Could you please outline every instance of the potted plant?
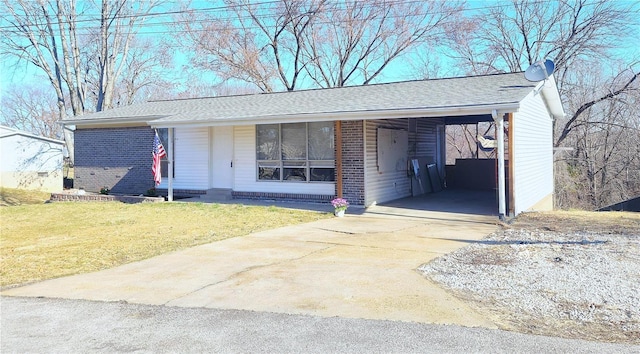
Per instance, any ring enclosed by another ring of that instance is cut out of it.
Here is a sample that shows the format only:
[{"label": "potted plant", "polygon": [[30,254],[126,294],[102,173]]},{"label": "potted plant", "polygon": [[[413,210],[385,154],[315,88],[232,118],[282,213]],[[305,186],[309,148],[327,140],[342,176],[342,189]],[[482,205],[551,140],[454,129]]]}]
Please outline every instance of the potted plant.
[{"label": "potted plant", "polygon": [[340,198],[336,198],[331,201],[331,203],[334,208],[334,215],[338,217],[343,217],[349,205],[348,201],[346,199]]}]

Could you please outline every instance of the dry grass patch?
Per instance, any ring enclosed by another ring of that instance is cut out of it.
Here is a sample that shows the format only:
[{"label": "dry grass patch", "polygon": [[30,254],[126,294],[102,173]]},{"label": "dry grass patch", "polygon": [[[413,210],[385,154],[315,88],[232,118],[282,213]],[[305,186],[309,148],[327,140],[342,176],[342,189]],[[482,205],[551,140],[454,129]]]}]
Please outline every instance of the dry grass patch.
[{"label": "dry grass patch", "polygon": [[640,228],[640,213],[630,212],[603,212],[581,211],[553,211],[547,212],[523,213],[519,215],[511,226],[516,228],[533,229],[539,229],[558,232],[575,232],[582,231],[624,234],[636,234]]},{"label": "dry grass patch", "polygon": [[26,204],[41,204],[50,198],[50,193],[38,191],[6,188],[0,188],[0,206],[12,206]]},{"label": "dry grass patch", "polygon": [[0,286],[5,287],[68,275],[95,271],[152,257],[164,253],[206,243],[249,234],[253,232],[326,218],[331,214],[271,207],[191,203],[157,203],[125,204],[116,202],[100,203],[66,202],[35,205],[22,205],[0,208],[1,228],[0,253],[1,257]]}]

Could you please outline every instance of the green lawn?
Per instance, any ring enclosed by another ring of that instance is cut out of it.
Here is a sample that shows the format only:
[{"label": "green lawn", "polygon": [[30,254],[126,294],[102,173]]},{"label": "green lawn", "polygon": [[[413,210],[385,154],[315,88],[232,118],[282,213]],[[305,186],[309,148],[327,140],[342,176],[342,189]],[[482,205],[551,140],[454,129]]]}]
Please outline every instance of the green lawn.
[{"label": "green lawn", "polygon": [[11,206],[0,206],[0,260],[0,286],[4,287],[63,276],[100,270],[192,246],[243,235],[258,231],[331,217],[331,214],[270,207],[192,203],[153,203],[125,204],[117,202],[68,202],[25,204],[26,199],[35,202],[37,198],[29,197],[18,203],[15,194],[7,198],[7,190],[2,190],[3,198],[14,200]]}]

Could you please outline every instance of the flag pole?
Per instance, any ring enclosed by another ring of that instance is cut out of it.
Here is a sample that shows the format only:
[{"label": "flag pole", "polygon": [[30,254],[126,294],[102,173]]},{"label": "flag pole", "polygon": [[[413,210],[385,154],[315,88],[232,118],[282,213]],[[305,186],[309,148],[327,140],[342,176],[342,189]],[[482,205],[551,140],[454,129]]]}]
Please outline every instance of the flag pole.
[{"label": "flag pole", "polygon": [[173,201],[173,137],[174,133],[173,128],[168,128],[168,152],[167,150],[168,156],[168,195],[167,197],[168,201]]}]

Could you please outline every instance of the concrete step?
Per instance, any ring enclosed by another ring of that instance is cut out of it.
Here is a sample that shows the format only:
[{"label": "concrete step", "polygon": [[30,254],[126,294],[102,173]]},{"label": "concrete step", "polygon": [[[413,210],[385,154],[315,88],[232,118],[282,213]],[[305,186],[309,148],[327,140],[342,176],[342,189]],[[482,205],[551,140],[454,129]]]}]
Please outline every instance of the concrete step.
[{"label": "concrete step", "polygon": [[200,198],[206,201],[227,201],[232,200],[232,190],[230,189],[223,189],[215,188],[213,189],[209,189],[206,194],[200,195]]}]

